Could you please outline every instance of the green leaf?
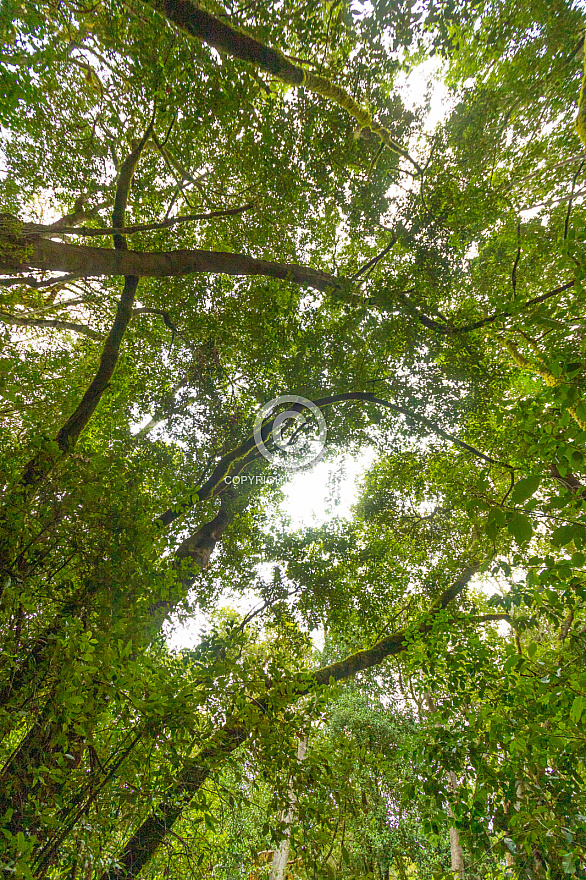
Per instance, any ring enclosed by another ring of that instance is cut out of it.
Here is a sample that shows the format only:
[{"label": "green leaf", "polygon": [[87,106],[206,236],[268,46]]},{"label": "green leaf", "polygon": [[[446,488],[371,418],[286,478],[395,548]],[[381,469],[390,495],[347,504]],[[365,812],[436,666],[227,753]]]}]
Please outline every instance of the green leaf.
[{"label": "green leaf", "polygon": [[576,408],[576,414],[578,418],[581,422],[586,423],[586,404],[582,399],[578,404]]},{"label": "green leaf", "polygon": [[516,513],[513,518],[508,524],[508,531],[520,545],[527,542],[531,539],[533,533],[533,529],[531,520],[526,514]]},{"label": "green leaf", "polygon": [[521,504],[531,497],[538,489],[541,481],[541,477],[536,475],[530,475],[523,478],[516,483],[511,494],[511,503],[516,505]]},{"label": "green leaf", "polygon": [[497,507],[491,510],[488,515],[485,527],[487,536],[493,541],[502,527],[503,528],[506,522],[506,514],[502,509]]},{"label": "green leaf", "polygon": [[555,529],[551,536],[551,540],[554,545],[560,547],[567,545],[574,539],[575,527],[571,524],[566,524]]},{"label": "green leaf", "polygon": [[586,708],[586,699],[583,695],[579,695],[574,698],[570,711],[570,719],[576,723],[580,722],[582,716]]}]

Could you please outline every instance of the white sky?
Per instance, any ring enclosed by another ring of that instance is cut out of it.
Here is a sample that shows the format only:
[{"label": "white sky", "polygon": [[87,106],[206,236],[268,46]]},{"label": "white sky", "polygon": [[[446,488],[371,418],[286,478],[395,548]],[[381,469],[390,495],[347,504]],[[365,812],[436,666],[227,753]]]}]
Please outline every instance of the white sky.
[{"label": "white sky", "polygon": [[289,483],[281,487],[286,497],[280,508],[290,518],[292,530],[321,525],[333,517],[348,517],[352,506],[356,502],[359,484],[367,468],[375,459],[374,450],[365,450],[358,457],[342,456],[333,461],[321,461],[312,469],[294,474]]},{"label": "white sky", "polygon": [[[357,500],[361,479],[376,457],[373,449],[367,449],[358,456],[342,456],[330,461],[321,461],[311,469],[293,474],[287,483],[281,486],[285,499],[279,506],[280,511],[289,519],[292,530],[321,525],[334,518],[349,518],[352,506]],[[168,646],[175,650],[185,647],[193,647],[200,641],[200,631],[207,618],[204,613],[198,612],[188,621],[171,623],[168,627]],[[245,614],[257,606],[259,602],[251,590],[247,595],[235,597],[227,589],[217,607],[231,608]],[[322,635],[317,631],[312,634],[315,647],[323,647]]]}]

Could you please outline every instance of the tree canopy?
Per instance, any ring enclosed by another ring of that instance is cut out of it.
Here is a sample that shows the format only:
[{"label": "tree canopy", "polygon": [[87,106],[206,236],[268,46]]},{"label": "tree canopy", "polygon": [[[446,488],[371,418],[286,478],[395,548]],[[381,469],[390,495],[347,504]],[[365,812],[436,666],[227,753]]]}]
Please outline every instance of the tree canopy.
[{"label": "tree canopy", "polygon": [[[274,3],[201,0],[3,0],[0,10],[0,413],[0,732],[0,865],[8,877],[116,880],[219,877],[223,880],[469,878],[564,878],[586,870],[586,226],[584,60],[585,8],[579,0],[280,0]],[[291,469],[366,454],[371,461],[350,514],[294,529],[280,505]],[[198,614],[207,620],[198,644],[171,650],[168,626]]]}]

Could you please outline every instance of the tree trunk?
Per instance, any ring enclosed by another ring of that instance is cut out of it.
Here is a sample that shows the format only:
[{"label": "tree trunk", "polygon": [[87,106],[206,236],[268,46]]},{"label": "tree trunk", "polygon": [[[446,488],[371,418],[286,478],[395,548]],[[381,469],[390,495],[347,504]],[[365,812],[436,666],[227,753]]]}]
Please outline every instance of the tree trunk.
[{"label": "tree trunk", "polygon": [[[460,841],[458,829],[452,824],[449,829],[450,842],[451,864],[452,870],[460,880],[464,880],[465,876],[465,872],[463,850]],[[451,769],[448,773],[448,784],[452,793],[456,792],[458,787],[456,774]],[[448,817],[453,820],[455,816],[450,805],[448,803]]]},{"label": "tree trunk", "polygon": [[[278,848],[274,853],[269,880],[284,880],[286,867],[289,857],[290,845],[291,827],[293,823],[295,812],[296,797],[293,786],[293,779],[292,777],[289,788],[289,807],[284,817],[286,826],[285,835]],[[306,736],[299,740],[297,751],[297,759],[299,763],[306,758],[308,741],[308,737]]]},{"label": "tree trunk", "polygon": [[[449,829],[451,864],[451,869],[460,880],[464,880],[465,876],[464,858],[458,830],[453,823],[455,817],[450,803],[448,801],[447,811],[448,819],[450,820]],[[458,785],[456,774],[453,770],[447,770],[448,787],[453,796],[457,791]],[[435,712],[437,708],[431,693],[427,691],[424,694],[426,703],[430,712]]]},{"label": "tree trunk", "polygon": [[[15,492],[5,500],[0,516],[0,567],[10,570],[12,561],[13,535],[12,519],[15,511],[26,506],[44,480],[55,467],[60,459],[73,451],[80,435],[90,420],[110,382],[117,364],[124,335],[132,317],[132,308],[140,279],[135,271],[124,272],[124,285],[117,307],[115,319],[104,343],[98,368],[89,386],[72,414],[58,432],[55,438],[56,450],[40,449],[27,464]],[[113,214],[113,226],[123,226],[129,191],[135,169],[145,144],[153,128],[152,120],[144,135],[122,164],[118,176]],[[43,242],[36,236],[29,242],[26,236],[22,236],[23,249],[17,248],[18,260],[26,260],[35,250],[34,241],[41,246]],[[118,256],[128,254],[125,236],[114,234],[114,250],[108,252]],[[0,249],[0,272],[2,272],[2,258]],[[14,236],[10,232],[9,239]]]},{"label": "tree trunk", "polygon": [[[156,852],[169,830],[199,789],[212,769],[220,765],[232,752],[253,734],[254,722],[245,727],[241,721],[226,724],[212,736],[206,748],[194,759],[190,759],[179,772],[174,785],[169,791],[168,800],[159,806],[143,823],[127,843],[118,861],[119,866],[105,871],[100,880],[129,880],[136,877]],[[335,662],[318,670],[292,677],[285,685],[291,705],[300,697],[316,691],[318,687],[350,678],[359,672],[377,665],[385,658],[409,649],[414,633],[425,636],[432,628],[434,619],[463,590],[480,566],[478,561],[464,570],[451,587],[445,590],[431,608],[413,626],[384,638],[371,648],[354,654],[344,660]],[[265,714],[270,694],[264,699],[252,699],[248,705],[252,713]]]}]

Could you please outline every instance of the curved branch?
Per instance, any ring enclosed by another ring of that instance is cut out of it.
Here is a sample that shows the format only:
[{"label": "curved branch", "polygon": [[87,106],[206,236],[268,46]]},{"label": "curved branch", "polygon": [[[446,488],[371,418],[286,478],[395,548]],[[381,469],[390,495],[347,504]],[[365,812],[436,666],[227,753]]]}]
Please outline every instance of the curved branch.
[{"label": "curved branch", "polygon": [[49,327],[57,329],[69,330],[89,337],[98,340],[102,339],[102,334],[84,325],[72,322],[63,321],[55,319],[29,318],[21,317],[0,312],[0,321],[6,324],[11,324],[16,326]]},{"label": "curved branch", "polygon": [[[62,453],[68,454],[74,446],[80,434],[93,414],[114,372],[118,359],[122,339],[132,316],[132,308],[140,277],[134,274],[125,274],[123,291],[117,306],[116,317],[104,345],[98,369],[91,383],[75,411],[59,431],[55,439]],[[154,114],[144,135],[120,167],[112,218],[114,227],[123,227],[125,214],[131,183],[138,160],[154,126]],[[126,252],[127,248],[125,237],[117,232],[113,236],[115,249],[119,252]]]},{"label": "curved branch", "polygon": [[[198,503],[215,497],[225,490],[226,486],[225,478],[235,476],[249,463],[259,455],[254,436],[250,436],[237,447],[221,459],[214,467],[211,474],[205,482],[184,499],[181,505],[169,509],[159,516],[155,521],[159,526],[166,527]],[[338,403],[357,401],[373,403],[400,414],[424,426],[431,434],[435,434],[485,462],[514,472],[514,467],[508,463],[497,460],[442,429],[437,423],[401,405],[384,400],[369,392],[347,392],[339,394],[332,395],[312,401],[319,409]],[[262,431],[264,442],[271,434],[275,416],[264,424]],[[303,404],[291,404],[288,409],[298,411],[303,409]]]},{"label": "curved branch", "polygon": [[294,675],[283,683],[274,687],[262,700],[251,700],[248,705],[250,720],[246,723],[234,718],[227,721],[208,741],[205,748],[194,757],[186,761],[166,799],[140,826],[127,843],[115,867],[105,871],[99,880],[132,880],[148,864],[172,826],[181,815],[214,768],[218,766],[254,733],[256,717],[260,721],[276,697],[282,707],[283,695],[287,695],[289,704],[296,702],[300,697],[316,691],[321,687],[353,677],[358,673],[376,666],[389,657],[406,651],[415,639],[429,635],[437,617],[464,589],[481,565],[478,560],[468,565],[456,580],[412,626],[383,638],[373,646],[320,669]]},{"label": "curved branch", "polygon": [[171,330],[174,338],[178,331],[176,326],[172,321],[168,311],[162,309],[147,307],[140,307],[132,310],[132,317],[136,317],[142,314],[154,314],[163,318],[163,322],[168,329]]},{"label": "curved branch", "polygon": [[[507,311],[498,312],[488,317],[465,326],[459,327],[448,324],[441,324],[422,313],[412,304],[404,294],[399,293],[400,298],[404,301],[408,308],[418,319],[423,326],[446,335],[470,332],[503,318],[515,317],[514,313]],[[546,300],[566,291],[575,286],[576,282],[572,280],[546,293],[531,299],[516,307],[515,314],[528,308],[546,301]]]}]

